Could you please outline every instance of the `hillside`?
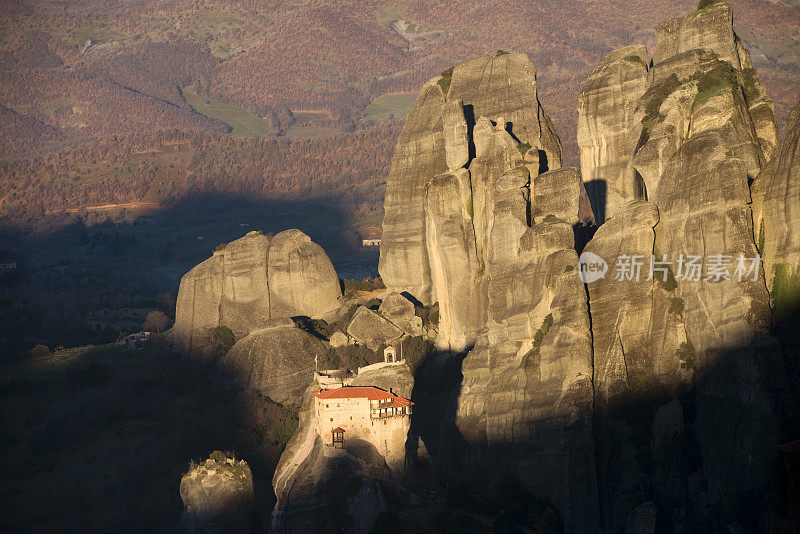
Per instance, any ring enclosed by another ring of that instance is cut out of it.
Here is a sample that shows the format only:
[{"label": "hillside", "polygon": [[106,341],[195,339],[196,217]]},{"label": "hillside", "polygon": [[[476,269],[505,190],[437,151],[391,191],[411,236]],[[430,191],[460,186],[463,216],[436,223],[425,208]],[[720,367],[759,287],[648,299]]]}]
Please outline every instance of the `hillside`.
[{"label": "hillside", "polygon": [[[664,0],[655,3],[594,1],[577,4],[549,1],[534,3],[514,0],[500,7],[472,1],[436,6],[407,0],[390,8],[378,2],[358,1],[331,3],[302,1],[286,4],[228,0],[203,2],[152,0],[121,4],[104,0],[84,0],[65,7],[59,1],[29,2],[21,0],[5,5],[0,61],[6,74],[0,86],[0,104],[64,130],[71,137],[123,134],[170,128],[216,131],[225,126],[212,119],[198,117],[181,97],[180,87],[194,85],[202,96],[249,110],[256,117],[267,117],[277,131],[293,122],[288,111],[328,109],[336,120],[353,125],[370,102],[388,92],[414,91],[427,79],[463,59],[498,49],[511,49],[528,54],[540,70],[543,103],[554,109],[553,118],[559,131],[574,132],[578,87],[595,63],[611,49],[637,41],[653,45],[653,29],[660,18],[687,11],[695,2]],[[754,62],[776,104],[778,121],[781,125],[798,90],[796,75],[800,70],[800,53],[797,46],[800,16],[797,6],[764,1],[732,3],[737,15],[736,28],[753,53]],[[564,136],[568,163],[578,156],[572,134]]]}]

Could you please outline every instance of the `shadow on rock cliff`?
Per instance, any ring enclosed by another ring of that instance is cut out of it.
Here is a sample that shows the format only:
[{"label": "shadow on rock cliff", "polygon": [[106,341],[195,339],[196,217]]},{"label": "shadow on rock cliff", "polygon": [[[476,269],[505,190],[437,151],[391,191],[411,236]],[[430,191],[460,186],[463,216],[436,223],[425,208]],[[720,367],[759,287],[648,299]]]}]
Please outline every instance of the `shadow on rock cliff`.
[{"label": "shadow on rock cliff", "polygon": [[408,474],[411,485],[424,500],[424,509],[430,515],[426,524],[429,532],[468,532],[472,533],[493,532],[520,532],[557,533],[563,531],[563,521],[558,511],[547,497],[532,491],[522,472],[510,463],[485,469],[476,469],[475,449],[458,430],[456,418],[462,379],[462,364],[470,348],[466,352],[458,354],[442,351],[431,351],[417,369],[412,399],[416,402],[407,444]]},{"label": "shadow on rock cliff", "polygon": [[[568,521],[562,508],[555,517],[548,512],[544,530],[535,526],[542,517],[519,514],[519,506],[498,516],[496,486],[520,483],[528,496],[524,509],[543,511],[564,490],[577,501],[570,504],[575,508],[595,505],[604,532],[711,532],[733,530],[743,532],[792,532],[800,520],[796,496],[788,494],[799,485],[784,467],[780,444],[800,439],[800,336],[797,329],[800,313],[800,306],[776,319],[773,331],[778,340],[771,336],[703,359],[706,363],[691,358],[682,371],[687,378],[667,384],[654,378],[630,377],[627,389],[618,392],[606,406],[596,405],[591,417],[593,444],[563,441],[577,421],[532,420],[531,439],[511,442],[470,443],[458,429],[457,414],[462,362],[471,356],[433,353],[418,369],[413,398],[415,405],[408,455],[424,465],[426,456],[440,475],[435,487],[446,495],[445,506],[452,525],[460,513],[491,518],[484,531],[499,527],[510,513],[517,528],[523,526],[545,532],[559,532]],[[562,464],[560,480],[546,478],[562,450],[569,449],[568,456],[594,455],[597,489],[593,500],[588,492],[563,487],[574,468],[571,463]]]}]

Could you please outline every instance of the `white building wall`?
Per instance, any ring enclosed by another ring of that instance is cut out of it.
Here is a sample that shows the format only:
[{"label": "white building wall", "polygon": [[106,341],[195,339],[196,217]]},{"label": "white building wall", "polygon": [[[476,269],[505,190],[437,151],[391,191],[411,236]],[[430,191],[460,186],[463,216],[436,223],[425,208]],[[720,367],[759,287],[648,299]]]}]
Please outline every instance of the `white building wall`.
[{"label": "white building wall", "polygon": [[397,468],[403,465],[405,457],[405,445],[410,425],[410,415],[379,418],[374,419],[370,417],[370,404],[368,399],[364,398],[334,399],[320,399],[315,397],[315,410],[318,432],[326,445],[330,445],[332,441],[332,430],[337,427],[345,429],[344,438],[346,447],[347,440],[357,438],[372,443],[384,457],[390,467]]}]

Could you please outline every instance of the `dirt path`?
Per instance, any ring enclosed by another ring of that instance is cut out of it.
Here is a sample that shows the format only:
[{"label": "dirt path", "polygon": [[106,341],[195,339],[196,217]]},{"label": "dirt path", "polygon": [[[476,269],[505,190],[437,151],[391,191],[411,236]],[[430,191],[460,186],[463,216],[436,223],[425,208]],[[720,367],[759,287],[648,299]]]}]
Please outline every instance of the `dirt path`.
[{"label": "dirt path", "polygon": [[130,202],[128,203],[114,203],[91,206],[87,206],[84,208],[67,208],[46,210],[46,214],[59,213],[76,213],[82,209],[86,209],[88,211],[100,211],[118,208],[156,208],[160,207],[160,204],[156,202]]}]

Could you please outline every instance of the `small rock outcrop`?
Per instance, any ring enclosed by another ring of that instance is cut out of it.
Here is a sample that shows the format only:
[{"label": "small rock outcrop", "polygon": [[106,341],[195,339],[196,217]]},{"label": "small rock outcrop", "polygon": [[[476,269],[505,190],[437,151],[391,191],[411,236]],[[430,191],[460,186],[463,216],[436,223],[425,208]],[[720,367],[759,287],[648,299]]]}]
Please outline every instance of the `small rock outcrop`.
[{"label": "small rock outcrop", "polygon": [[260,392],[279,404],[299,406],[304,393],[313,376],[315,357],[324,355],[328,348],[322,341],[301,329],[289,318],[269,320],[265,326],[254,330],[235,344],[218,362],[218,366],[225,376],[234,380],[247,389]]},{"label": "small rock outcrop", "polygon": [[184,505],[184,510],[181,521],[181,532],[195,534],[244,533],[253,532],[254,506],[253,478],[248,464],[243,460],[236,458],[216,450],[209,458],[199,465],[193,465],[180,481],[180,495]]},{"label": "small rock outcrop", "polygon": [[177,301],[175,325],[172,332],[174,346],[182,352],[203,354],[212,344],[211,333],[215,327],[225,326],[241,337],[266,324],[268,320],[281,317],[302,316],[318,317],[338,309],[343,299],[337,275],[325,251],[299,230],[288,230],[271,237],[252,231],[242,238],[219,247],[210,258],[189,271],[181,280]]},{"label": "small rock outcrop", "polygon": [[381,315],[370,309],[365,306],[359,306],[349,324],[347,328],[347,334],[358,343],[366,346],[374,350],[382,344],[389,344],[401,338],[405,332]]},{"label": "small rock outcrop", "polygon": [[330,346],[335,348],[347,345],[349,344],[349,337],[344,333],[338,330],[331,334],[329,341]]},{"label": "small rock outcrop", "polygon": [[409,299],[398,293],[389,293],[383,300],[379,308],[378,312],[393,324],[405,332],[408,336],[418,336],[422,334],[422,319],[415,314],[415,306]]}]

